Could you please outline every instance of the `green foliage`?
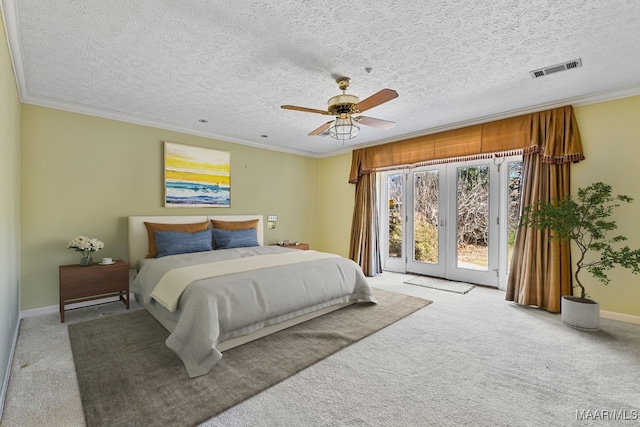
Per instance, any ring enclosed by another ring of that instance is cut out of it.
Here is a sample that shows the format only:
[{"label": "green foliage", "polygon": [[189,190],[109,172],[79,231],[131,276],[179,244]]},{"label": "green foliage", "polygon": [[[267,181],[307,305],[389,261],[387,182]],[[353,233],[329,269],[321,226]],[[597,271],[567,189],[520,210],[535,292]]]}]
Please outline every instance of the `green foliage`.
[{"label": "green foliage", "polygon": [[[548,229],[552,231],[551,237],[566,241],[573,241],[580,250],[580,257],[576,263],[575,280],[575,287],[581,288],[581,297],[586,298],[588,294],[579,279],[579,274],[582,269],[586,269],[592,276],[604,284],[609,284],[610,280],[607,276],[607,271],[617,266],[629,269],[635,274],[640,273],[640,249],[632,250],[627,246],[617,249],[611,245],[627,240],[626,236],[618,235],[608,238],[607,233],[617,228],[616,222],[610,219],[615,208],[619,207],[621,202],[630,203],[634,200],[627,195],[612,195],[612,187],[601,182],[597,182],[587,187],[579,189],[576,201],[570,196],[548,203],[541,203],[533,208],[529,207],[525,209],[521,219],[521,225],[529,226],[541,229]],[[586,256],[588,252],[600,253],[600,258],[593,261],[586,261]]]},{"label": "green foliage", "polygon": [[[434,263],[438,261],[438,231],[437,226],[428,222],[424,217],[421,216],[416,218],[415,225],[415,239],[414,243],[415,247],[414,259],[418,261]],[[389,217],[389,257],[400,258],[402,255],[402,220],[399,210],[391,210]]]},{"label": "green foliage", "polygon": [[423,218],[418,218],[415,223],[415,228],[414,245],[415,249],[414,258],[417,261],[434,263],[438,263],[438,228]]},{"label": "green foliage", "polygon": [[388,250],[389,252],[389,256],[395,258],[400,258],[402,255],[402,222],[401,213],[399,209],[392,209],[389,214],[389,246]]}]

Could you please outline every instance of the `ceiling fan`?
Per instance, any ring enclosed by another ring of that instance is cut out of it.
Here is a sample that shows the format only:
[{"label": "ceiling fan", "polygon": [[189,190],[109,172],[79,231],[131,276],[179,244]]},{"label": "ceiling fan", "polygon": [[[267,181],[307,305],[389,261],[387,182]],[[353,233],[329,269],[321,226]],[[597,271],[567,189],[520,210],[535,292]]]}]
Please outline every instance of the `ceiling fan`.
[{"label": "ceiling fan", "polygon": [[282,105],[281,108],[291,110],[315,113],[319,114],[336,116],[336,119],[328,122],[319,127],[308,134],[309,136],[322,135],[327,133],[334,138],[340,140],[346,140],[354,138],[358,133],[360,128],[359,124],[370,126],[382,129],[389,129],[396,125],[394,122],[363,116],[352,116],[358,114],[398,97],[397,91],[390,89],[383,89],[367,98],[361,101],[356,95],[345,94],[350,82],[350,78],[346,77],[338,77],[336,81],[342,93],[329,99],[328,104],[328,108],[326,111],[289,105]]}]

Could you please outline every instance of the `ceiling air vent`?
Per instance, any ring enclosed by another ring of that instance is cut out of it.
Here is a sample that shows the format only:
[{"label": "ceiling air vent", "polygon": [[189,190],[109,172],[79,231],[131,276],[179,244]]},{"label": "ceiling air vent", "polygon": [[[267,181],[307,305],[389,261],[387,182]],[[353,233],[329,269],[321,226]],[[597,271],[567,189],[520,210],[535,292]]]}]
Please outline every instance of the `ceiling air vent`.
[{"label": "ceiling air vent", "polygon": [[579,59],[569,61],[564,63],[551,66],[531,71],[530,72],[531,77],[535,79],[543,76],[555,73],[580,67],[582,66],[581,58],[577,58]]}]

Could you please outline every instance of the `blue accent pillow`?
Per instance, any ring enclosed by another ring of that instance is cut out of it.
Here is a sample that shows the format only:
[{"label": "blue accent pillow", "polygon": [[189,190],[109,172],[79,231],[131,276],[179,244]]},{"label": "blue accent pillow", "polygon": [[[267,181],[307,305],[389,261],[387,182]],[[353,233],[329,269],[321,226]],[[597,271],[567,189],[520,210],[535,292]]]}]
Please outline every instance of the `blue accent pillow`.
[{"label": "blue accent pillow", "polygon": [[216,245],[216,249],[223,249],[258,246],[260,245],[257,239],[257,233],[256,228],[251,228],[235,230],[226,230],[217,228],[213,228],[213,233]]},{"label": "blue accent pillow", "polygon": [[199,252],[212,250],[212,230],[208,229],[203,231],[193,232],[167,231],[154,231],[154,235],[156,244],[157,254],[156,258],[177,254]]}]

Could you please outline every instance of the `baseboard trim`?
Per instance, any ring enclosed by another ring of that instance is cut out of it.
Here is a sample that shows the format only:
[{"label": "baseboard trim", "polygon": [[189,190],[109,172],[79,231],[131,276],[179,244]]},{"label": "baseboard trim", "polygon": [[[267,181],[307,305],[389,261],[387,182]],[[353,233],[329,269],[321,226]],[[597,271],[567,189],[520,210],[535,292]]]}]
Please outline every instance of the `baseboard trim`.
[{"label": "baseboard trim", "polygon": [[[51,314],[55,313],[59,313],[59,305],[53,305],[34,309],[25,310],[20,312],[20,317],[21,319],[25,318]],[[69,304],[65,306],[66,310],[75,309],[101,304],[116,302],[120,301],[118,296],[113,297],[109,297],[97,300],[88,301],[74,304]],[[134,297],[132,292],[129,295],[129,300],[133,301]]]},{"label": "baseboard trim", "polygon": [[637,316],[620,313],[600,310],[600,317],[607,319],[620,321],[628,323],[636,324],[640,325],[640,316]]},{"label": "baseboard trim", "polygon": [[14,355],[18,337],[20,326],[20,318],[18,318],[10,353],[1,390],[0,395],[0,421],[1,423],[4,407],[5,401],[7,393]]}]

